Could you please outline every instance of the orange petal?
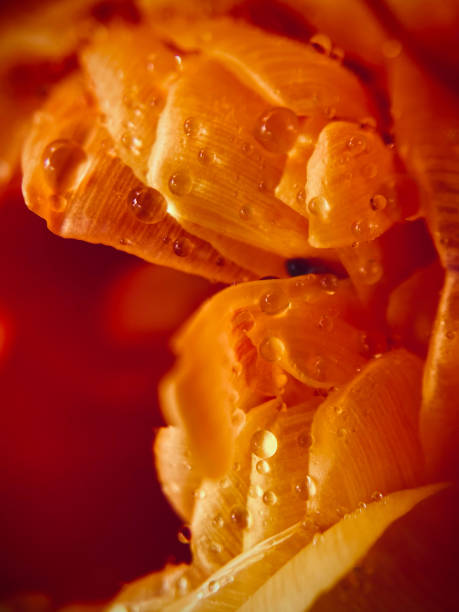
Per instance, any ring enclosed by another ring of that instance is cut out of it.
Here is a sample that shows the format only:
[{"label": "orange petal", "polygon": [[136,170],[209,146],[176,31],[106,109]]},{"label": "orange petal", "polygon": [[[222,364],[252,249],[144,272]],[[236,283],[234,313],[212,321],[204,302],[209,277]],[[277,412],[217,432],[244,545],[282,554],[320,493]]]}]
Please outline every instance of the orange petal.
[{"label": "orange petal", "polygon": [[[261,188],[262,182],[267,181],[277,184],[283,163],[283,155],[269,153],[256,140],[254,135],[258,119],[270,108],[261,98],[243,85],[228,71],[212,61],[202,61],[198,60],[185,64],[181,78],[170,88],[167,102],[158,124],[157,137],[149,162],[148,183],[166,195],[171,210],[177,219],[195,223],[234,239],[286,257],[307,256],[311,251],[307,241],[307,222],[287,207],[272,194],[272,188]],[[207,160],[202,164],[201,151]]]},{"label": "orange petal", "polygon": [[435,322],[425,368],[423,384],[423,401],[420,419],[420,428],[425,458],[430,474],[439,474],[457,477],[458,471],[458,453],[459,419],[458,409],[459,385],[458,377],[459,333],[459,274],[455,271],[447,270],[446,275]]},{"label": "orange petal", "polygon": [[221,255],[209,244],[184,231],[162,206],[155,206],[156,199],[163,201],[161,195],[153,192],[153,207],[147,211],[158,215],[152,220],[148,218],[145,223],[128,209],[135,195],[143,193],[144,186],[113,152],[113,145],[107,132],[97,120],[97,112],[91,105],[77,76],[58,85],[42,110],[36,116],[34,126],[28,137],[23,154],[23,191],[26,202],[32,210],[47,220],[48,226],[52,231],[65,237],[84,239],[89,242],[106,244],[139,256],[149,261],[196,273],[225,282],[250,277],[250,273],[245,272],[230,262],[222,261]]},{"label": "orange petal", "polygon": [[154,448],[155,464],[159,481],[163,492],[176,512],[185,521],[191,521],[195,500],[195,494],[201,483],[202,477],[198,469],[193,465],[188,440],[184,432],[176,427],[170,427],[160,429],[155,439]]},{"label": "orange petal", "polygon": [[311,431],[313,442],[311,446],[309,463],[310,493],[307,511],[315,514],[322,525],[332,525],[341,514],[368,502],[374,497],[402,488],[418,485],[423,476],[423,462],[417,427],[420,404],[420,390],[422,374],[422,363],[420,359],[402,349],[386,354],[368,364],[361,373],[340,392],[333,394],[320,406],[315,415]]},{"label": "orange petal", "polygon": [[354,242],[371,240],[382,234],[401,216],[395,198],[395,186],[392,182],[393,172],[392,153],[384,144],[376,132],[359,128],[351,123],[341,122],[332,122],[323,129],[311,158],[309,158],[306,191],[308,216],[310,221],[309,240],[312,245],[318,247],[340,247],[349,246]]}]

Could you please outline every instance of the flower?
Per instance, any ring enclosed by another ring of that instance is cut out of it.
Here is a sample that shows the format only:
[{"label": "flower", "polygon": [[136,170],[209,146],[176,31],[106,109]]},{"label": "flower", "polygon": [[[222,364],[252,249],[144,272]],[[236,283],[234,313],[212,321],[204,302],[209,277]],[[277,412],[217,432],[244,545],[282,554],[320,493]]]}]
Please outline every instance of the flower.
[{"label": "flower", "polygon": [[[45,218],[51,230],[61,235],[110,245],[154,262],[234,285],[207,301],[175,338],[176,363],[159,388],[162,408],[169,426],[158,433],[155,444],[156,468],[166,496],[191,529],[192,565],[171,567],[122,591],[111,610],[280,609],[346,609],[343,581],[357,582],[356,605],[400,609],[419,604],[419,591],[406,584],[399,593],[386,592],[383,579],[393,574],[383,565],[398,518],[409,533],[419,513],[422,522],[450,494],[440,482],[457,478],[457,456],[458,252],[457,194],[458,124],[455,92],[435,33],[422,45],[419,33],[429,29],[425,2],[376,6],[356,0],[344,8],[313,1],[288,2],[294,14],[275,3],[263,11],[257,3],[216,3],[212,8],[148,4],[131,23],[118,19],[98,29],[83,19],[69,30],[84,33],[73,41],[78,66],[55,86],[34,116],[22,149],[23,191],[28,208]],[[451,1],[433,15],[447,40],[459,16]],[[438,606],[450,604],[450,590],[434,588]],[[391,562],[398,569],[401,557],[394,552]],[[414,564],[415,552],[409,544],[408,561]],[[439,65],[437,77],[431,73],[432,59]],[[430,298],[419,304],[419,297],[427,290]]]}]

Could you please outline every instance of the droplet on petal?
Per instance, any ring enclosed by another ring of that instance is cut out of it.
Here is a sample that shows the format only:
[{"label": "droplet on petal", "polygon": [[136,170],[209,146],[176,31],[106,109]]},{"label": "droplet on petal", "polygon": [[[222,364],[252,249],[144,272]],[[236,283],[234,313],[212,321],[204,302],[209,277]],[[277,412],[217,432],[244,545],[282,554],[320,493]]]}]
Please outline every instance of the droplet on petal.
[{"label": "droplet on petal", "polygon": [[50,187],[57,192],[61,192],[71,186],[78,168],[86,159],[86,155],[80,144],[68,139],[60,139],[52,142],[46,147],[43,153],[43,171],[46,179]]},{"label": "droplet on petal", "polygon": [[266,149],[271,152],[280,154],[288,152],[293,146],[297,138],[299,127],[299,122],[297,117],[293,111],[287,108],[280,107],[272,109],[260,117],[255,130],[255,136],[258,142]]},{"label": "droplet on petal", "polygon": [[277,451],[278,444],[277,437],[273,433],[268,430],[259,430],[252,436],[251,443],[251,451],[261,459],[266,459],[274,456]]},{"label": "droplet on petal", "polygon": [[148,224],[152,224],[157,223],[164,219],[167,213],[167,202],[161,193],[155,189],[147,187],[140,187],[130,191],[127,199],[129,210],[141,221]]},{"label": "droplet on petal", "polygon": [[275,337],[268,337],[261,342],[259,347],[259,351],[262,358],[269,362],[273,362],[277,361],[281,358],[283,354],[285,349],[285,345],[279,338]]},{"label": "droplet on petal", "polygon": [[260,307],[262,311],[266,314],[271,315],[276,315],[286,311],[290,307],[290,302],[287,296],[283,292],[279,291],[272,291],[263,295],[260,300]]}]

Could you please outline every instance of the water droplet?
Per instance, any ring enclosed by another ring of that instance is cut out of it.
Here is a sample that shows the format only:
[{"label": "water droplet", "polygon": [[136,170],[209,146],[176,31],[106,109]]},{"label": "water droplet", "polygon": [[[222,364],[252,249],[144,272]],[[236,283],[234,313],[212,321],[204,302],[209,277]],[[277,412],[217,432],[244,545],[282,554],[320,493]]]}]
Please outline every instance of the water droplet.
[{"label": "water droplet", "polygon": [[238,435],[243,428],[246,422],[246,415],[244,411],[240,409],[236,409],[232,415],[232,425],[235,430],[235,434]]},{"label": "water droplet", "polygon": [[299,446],[304,448],[308,448],[311,444],[312,440],[311,441],[311,436],[309,432],[303,432],[298,436],[297,441]]},{"label": "water droplet", "polygon": [[63,212],[66,208],[68,204],[68,200],[65,196],[57,194],[51,194],[49,197],[50,204],[52,209],[57,212]]},{"label": "water droplet", "polygon": [[191,251],[191,244],[187,238],[183,237],[175,240],[173,244],[173,248],[174,254],[180,257],[186,257]]},{"label": "water droplet", "polygon": [[313,198],[308,202],[307,207],[307,211],[310,215],[317,216],[321,217],[325,219],[328,217],[331,210],[330,204],[326,198],[322,196],[318,196]]},{"label": "water droplet", "polygon": [[370,163],[369,164],[365,164],[362,168],[361,172],[363,177],[369,179],[375,178],[378,172],[378,169],[376,164]]},{"label": "water droplet", "polygon": [[387,200],[384,196],[380,194],[376,194],[371,198],[370,203],[371,208],[375,211],[379,211],[384,210],[387,204]]},{"label": "water droplet", "polygon": [[377,225],[371,221],[366,219],[362,219],[354,222],[351,226],[351,230],[354,235],[360,239],[367,240],[372,237],[375,233],[377,229]]},{"label": "water droplet", "polygon": [[261,342],[259,346],[259,352],[262,358],[269,362],[274,362],[280,360],[285,350],[285,345],[279,338],[275,337],[268,337]]},{"label": "water droplet", "polygon": [[251,452],[258,456],[258,457],[262,459],[266,459],[274,456],[277,450],[278,442],[276,437],[273,433],[268,430],[259,430],[252,436],[251,443]]},{"label": "water droplet", "polygon": [[339,47],[333,47],[331,54],[331,56],[332,58],[337,60],[337,61],[341,62],[344,58],[345,53],[343,49]]},{"label": "water droplet", "polygon": [[266,293],[261,297],[259,302],[261,310],[266,314],[271,315],[276,315],[284,312],[290,307],[290,302],[287,296],[281,291],[275,291],[277,290]]},{"label": "water droplet", "polygon": [[222,528],[223,528],[224,524],[224,521],[221,515],[217,515],[212,519],[212,523],[215,527]]},{"label": "water droplet", "polygon": [[257,472],[262,475],[265,475],[270,473],[271,469],[268,462],[264,460],[261,460],[257,462],[256,467]]},{"label": "water droplet", "polygon": [[397,58],[400,54],[402,50],[402,44],[397,40],[393,39],[389,39],[384,41],[382,45],[382,52],[384,56],[388,59],[393,59]]},{"label": "water droplet", "polygon": [[306,194],[304,189],[300,189],[297,193],[296,195],[296,199],[299,204],[304,205],[305,203],[306,198]]},{"label": "water droplet", "polygon": [[233,465],[233,468],[232,468],[234,472],[239,472],[241,469],[241,464],[239,462],[235,462]]},{"label": "water droplet", "polygon": [[366,509],[367,505],[365,502],[361,501],[360,501],[358,505],[359,508],[363,510]]},{"label": "water droplet", "polygon": [[360,128],[363,129],[372,130],[376,130],[377,126],[377,122],[375,118],[370,116],[371,117],[365,117],[360,120]]},{"label": "water droplet", "polygon": [[454,330],[450,330],[445,333],[447,339],[452,340],[455,338],[456,334]]},{"label": "water droplet", "polygon": [[319,329],[326,332],[331,332],[334,326],[334,324],[333,319],[329,316],[325,314],[322,314],[319,319],[318,324]]},{"label": "water droplet", "polygon": [[164,219],[167,213],[167,202],[160,192],[155,189],[147,187],[140,187],[130,191],[127,199],[129,210],[141,221],[148,224],[152,224],[157,223]]},{"label": "water droplet", "polygon": [[189,544],[191,540],[191,536],[192,536],[190,527],[187,525],[183,525],[178,532],[177,537],[179,541],[183,544]]},{"label": "water droplet", "polygon": [[209,152],[208,150],[204,148],[199,150],[198,155],[198,159],[202,164],[207,165],[211,163],[213,161],[214,157],[213,153]]},{"label": "water droplet", "polygon": [[293,111],[287,108],[278,107],[272,109],[263,115],[259,120],[256,127],[255,136],[258,141],[264,148],[273,153],[287,153],[293,146],[297,138],[299,127],[299,122],[297,117]]},{"label": "water droplet", "polygon": [[306,479],[298,482],[295,486],[295,490],[296,494],[300,497],[300,499],[304,500],[308,499],[309,495],[307,481]]},{"label": "water droplet", "polygon": [[188,578],[184,576],[182,576],[178,579],[177,584],[177,589],[179,594],[181,595],[185,595],[188,591],[190,587],[190,584]]},{"label": "water droplet", "polygon": [[311,497],[315,496],[317,493],[317,484],[315,480],[312,476],[308,475],[306,477],[306,481],[308,489],[309,495]]},{"label": "water droplet", "polygon": [[192,188],[192,182],[188,173],[184,171],[178,171],[171,176],[169,180],[169,188],[172,193],[178,196],[182,196],[186,195],[190,193]]},{"label": "water droplet", "polygon": [[217,593],[220,588],[220,586],[219,582],[215,580],[211,580],[208,584],[208,589],[209,593]]},{"label": "water droplet", "polygon": [[337,276],[333,274],[327,274],[320,277],[320,285],[323,290],[329,295],[334,295],[338,289],[339,283]]},{"label": "water droplet", "polygon": [[383,494],[379,491],[374,491],[371,495],[371,500],[374,501],[378,501],[382,499],[383,498]]},{"label": "water droplet", "polygon": [[244,206],[240,208],[239,213],[240,218],[244,220],[249,220],[252,215],[251,209],[249,207],[245,206]]},{"label": "water droplet", "polygon": [[375,284],[380,281],[383,275],[383,268],[382,264],[378,260],[371,259],[361,264],[358,270],[362,280],[365,284],[370,285]]},{"label": "water droplet", "polygon": [[277,502],[277,496],[273,491],[269,490],[264,493],[262,498],[263,502],[264,503],[269,506],[274,506]]},{"label": "water droplet", "polygon": [[249,514],[245,509],[241,508],[232,508],[230,515],[231,520],[235,525],[241,529],[244,529],[249,526],[250,518]]},{"label": "water droplet", "polygon": [[42,164],[44,175],[50,187],[54,190],[60,192],[64,191],[72,186],[78,168],[86,159],[86,154],[80,145],[73,141],[66,139],[60,139],[52,142],[46,147],[43,153]]},{"label": "water droplet", "polygon": [[332,48],[332,43],[330,38],[326,34],[318,33],[310,38],[309,43],[314,49],[320,53],[327,55],[330,55]]},{"label": "water droplet", "polygon": [[183,126],[185,135],[189,137],[194,136],[196,131],[196,127],[194,119],[190,117],[185,120]]},{"label": "water droplet", "polygon": [[243,142],[241,146],[242,151],[247,155],[251,153],[253,149],[253,145],[247,142]]},{"label": "water droplet", "polygon": [[229,477],[226,477],[222,479],[219,484],[222,489],[226,489],[230,487],[231,485],[231,481]]},{"label": "water droplet", "polygon": [[354,135],[348,139],[347,144],[348,149],[355,155],[360,154],[366,151],[367,147],[367,141],[365,137],[361,135]]},{"label": "water droplet", "polygon": [[263,491],[261,487],[257,485],[251,485],[248,491],[248,495],[253,498],[261,498],[263,494]]},{"label": "water droplet", "polygon": [[341,415],[343,412],[343,407],[340,405],[338,405],[334,407],[334,410],[337,415]]},{"label": "water droplet", "polygon": [[206,495],[206,491],[205,490],[201,488],[202,489],[196,489],[194,492],[194,498],[198,500],[201,499],[205,499]]},{"label": "water droplet", "polygon": [[211,542],[209,546],[210,553],[211,552],[215,554],[220,554],[222,550],[222,545],[217,542]]}]

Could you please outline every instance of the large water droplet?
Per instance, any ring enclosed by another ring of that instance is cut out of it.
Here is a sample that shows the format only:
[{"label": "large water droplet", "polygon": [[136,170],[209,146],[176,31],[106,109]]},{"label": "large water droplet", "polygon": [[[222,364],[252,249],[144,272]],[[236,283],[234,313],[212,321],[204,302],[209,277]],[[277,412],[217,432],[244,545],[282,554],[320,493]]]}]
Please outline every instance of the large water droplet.
[{"label": "large water droplet", "polygon": [[268,430],[259,430],[252,436],[251,443],[251,451],[261,459],[266,459],[272,457],[276,453],[278,444],[277,437],[273,433]]},{"label": "large water droplet", "polygon": [[367,142],[366,138],[362,135],[354,135],[349,138],[347,142],[347,146],[350,151],[355,155],[363,153],[367,150]]},{"label": "large water droplet", "polygon": [[249,526],[250,521],[250,517],[248,512],[243,508],[236,507],[231,510],[230,516],[231,520],[235,525],[241,529],[244,529]]},{"label": "large water droplet", "polygon": [[281,291],[277,290],[274,290],[264,294],[260,299],[260,307],[263,312],[269,315],[276,315],[284,312],[290,307],[290,302],[287,296]]},{"label": "large water droplet", "polygon": [[274,506],[277,502],[277,496],[273,491],[269,490],[263,494],[263,495],[262,499],[263,503],[269,506]]},{"label": "large water droplet", "polygon": [[72,140],[64,139],[60,139],[52,142],[44,149],[42,162],[44,175],[50,187],[57,192],[61,192],[71,187],[74,180],[77,169],[86,159],[86,154],[80,145]]},{"label": "large water droplet", "polygon": [[167,213],[167,202],[161,193],[155,189],[147,187],[140,187],[130,191],[127,200],[130,211],[141,221],[148,224],[152,224],[157,223],[164,219]]},{"label": "large water droplet", "polygon": [[259,346],[259,351],[262,358],[269,362],[274,362],[280,360],[285,350],[285,345],[279,338],[275,337],[268,337],[261,342]]},{"label": "large water droplet", "polygon": [[255,136],[258,141],[264,148],[273,153],[287,153],[293,146],[297,138],[299,127],[299,122],[297,117],[293,111],[287,108],[278,107],[272,109],[259,118],[255,131]]},{"label": "large water droplet", "polygon": [[271,470],[271,469],[268,462],[267,461],[262,459],[263,460],[258,461],[256,465],[256,469],[259,474],[264,475],[269,474]]},{"label": "large water droplet", "polygon": [[370,203],[372,210],[376,211],[380,211],[385,209],[387,205],[387,200],[385,196],[381,194],[376,194],[371,198]]},{"label": "large water droplet", "polygon": [[175,240],[173,244],[173,248],[174,254],[180,257],[186,257],[191,251],[191,246],[190,242],[186,237],[182,237]]},{"label": "large water droplet", "polygon": [[315,216],[321,217],[325,219],[327,218],[331,210],[331,206],[327,199],[323,196],[318,196],[313,198],[308,202],[307,207],[307,211],[310,215]]},{"label": "large water droplet", "polygon": [[182,196],[186,195],[190,193],[192,188],[192,182],[190,177],[188,173],[184,171],[178,171],[171,176],[169,180],[169,188],[172,193],[178,196]]}]

